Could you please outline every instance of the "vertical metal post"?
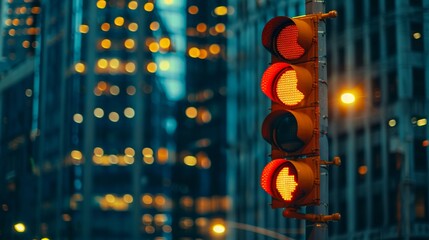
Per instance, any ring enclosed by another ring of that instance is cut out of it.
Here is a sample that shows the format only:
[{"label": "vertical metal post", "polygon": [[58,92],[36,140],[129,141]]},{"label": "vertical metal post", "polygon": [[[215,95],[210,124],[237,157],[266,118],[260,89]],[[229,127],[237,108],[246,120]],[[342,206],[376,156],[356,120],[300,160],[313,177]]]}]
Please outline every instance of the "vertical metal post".
[{"label": "vertical metal post", "polygon": [[[328,148],[327,132],[328,126],[328,96],[327,73],[326,50],[326,29],[325,20],[322,18],[318,24],[318,39],[319,71],[319,96],[320,118],[320,159],[327,162],[329,157]],[[320,205],[312,208],[315,214],[326,215],[328,214],[329,189],[328,188],[328,169],[327,165],[321,165],[320,174]],[[328,226],[326,222],[307,223],[307,229],[308,239],[315,239],[322,240],[328,238]],[[325,13],[325,0],[306,0],[305,4],[306,10],[306,14]]]}]

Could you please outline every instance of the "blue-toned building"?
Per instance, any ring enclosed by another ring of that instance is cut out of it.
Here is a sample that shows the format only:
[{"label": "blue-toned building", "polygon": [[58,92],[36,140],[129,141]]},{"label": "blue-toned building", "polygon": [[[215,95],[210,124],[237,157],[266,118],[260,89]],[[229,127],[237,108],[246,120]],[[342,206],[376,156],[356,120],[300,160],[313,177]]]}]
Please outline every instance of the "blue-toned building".
[{"label": "blue-toned building", "polygon": [[[221,3],[202,4],[176,0],[150,1],[125,0],[95,1],[71,0],[59,1],[1,0],[2,53],[5,70],[1,72],[0,87],[1,94],[0,165],[0,218],[1,222],[0,238],[15,239],[199,239],[209,238],[212,219],[223,220],[229,202],[225,194],[225,158],[220,148],[224,146],[223,131],[225,115],[222,108],[225,96],[225,39],[225,17],[221,14],[205,14],[214,11]],[[186,109],[194,105],[198,112],[196,117],[186,117]],[[23,223],[26,228],[23,233],[14,228],[16,223]],[[181,123],[182,118],[188,119],[188,123]],[[206,35],[197,38],[194,33]]]},{"label": "blue-toned building", "polygon": [[[329,133],[330,157],[339,156],[342,160],[342,166],[329,168],[329,213],[338,212],[342,215],[341,221],[329,223],[329,239],[428,239],[428,206],[429,202],[428,187],[428,116],[429,83],[427,71],[429,42],[427,38],[429,1],[425,0],[364,0],[359,1],[326,1],[326,10],[337,10],[338,18],[327,20],[327,56],[329,95]],[[231,223],[229,239],[272,239],[266,234],[277,233],[296,239],[305,239],[306,225],[301,222],[282,218],[281,211],[269,209],[270,198],[259,186],[260,173],[269,160],[268,144],[263,140],[260,132],[263,119],[268,114],[269,102],[259,89],[260,77],[270,61],[268,52],[261,46],[261,34],[265,23],[274,16],[297,16],[305,13],[305,1],[250,1],[238,0],[229,2],[235,13],[229,17],[229,29],[232,34],[228,40],[228,67],[227,100],[228,182],[237,183],[228,185],[228,193],[232,199],[232,209],[227,217]],[[340,105],[340,94],[347,90],[353,90],[357,96],[355,105]]]}]

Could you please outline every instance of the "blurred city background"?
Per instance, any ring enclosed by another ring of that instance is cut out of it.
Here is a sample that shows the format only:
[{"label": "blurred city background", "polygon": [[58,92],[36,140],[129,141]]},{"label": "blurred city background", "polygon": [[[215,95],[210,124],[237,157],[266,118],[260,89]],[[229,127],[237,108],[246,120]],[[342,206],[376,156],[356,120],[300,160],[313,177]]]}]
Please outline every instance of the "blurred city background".
[{"label": "blurred city background", "polygon": [[[306,239],[307,224],[303,221],[283,218],[281,210],[273,210],[269,205],[271,198],[259,186],[260,173],[269,160],[270,147],[261,136],[261,123],[269,111],[270,101],[260,92],[260,77],[270,62],[270,56],[261,43],[261,32],[266,22],[274,16],[296,16],[305,14],[305,0],[0,0],[0,23],[0,239],[112,239],[145,239],[162,240],[221,239],[242,240],[273,239],[269,234],[275,232],[293,239]],[[329,239],[429,239],[429,134],[427,122],[429,115],[429,75],[425,72],[429,65],[429,0],[326,0],[326,10],[337,10],[338,18],[326,20],[329,97],[329,156],[341,156],[342,166],[329,168],[329,211],[342,213],[342,220],[329,223]],[[340,97],[343,92],[353,92],[356,99],[351,105],[342,103]]]}]

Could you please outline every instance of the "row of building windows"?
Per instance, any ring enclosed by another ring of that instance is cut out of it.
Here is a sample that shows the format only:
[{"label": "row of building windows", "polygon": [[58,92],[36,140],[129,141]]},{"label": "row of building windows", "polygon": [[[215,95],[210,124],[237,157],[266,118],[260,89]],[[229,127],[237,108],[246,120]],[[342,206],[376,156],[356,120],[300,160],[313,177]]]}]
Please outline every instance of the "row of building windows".
[{"label": "row of building windows", "polygon": [[[226,196],[222,196],[202,197],[194,198],[190,196],[184,196],[179,199],[178,203],[182,209],[189,211],[195,211],[199,214],[206,214],[211,212],[228,211],[231,207],[231,199]],[[135,201],[134,197],[130,194],[117,195],[119,194],[108,193],[104,195],[98,195],[94,197],[95,201],[102,210],[127,211],[129,210],[129,205]],[[140,203],[143,208],[153,208],[165,210],[171,210],[173,207],[173,200],[164,194],[159,194],[143,193],[140,198]],[[142,222],[146,225],[150,225],[155,221],[156,225],[160,225],[169,221],[166,215],[162,214],[150,215],[152,214],[146,214],[142,216]],[[83,201],[83,197],[80,193],[76,193],[70,197],[69,204],[71,209],[76,210],[79,208],[79,204]]]},{"label": "row of building windows", "polygon": [[[108,166],[115,165],[122,166],[133,165],[135,160],[135,150],[129,147],[125,149],[124,154],[104,154],[104,150],[99,147],[95,147],[92,159],[93,163],[100,166]],[[150,148],[143,148],[142,151],[142,159],[144,163],[150,165],[154,163],[156,158],[158,164],[165,164],[169,162],[173,163],[176,162],[176,156],[173,156],[167,148],[160,148],[155,152]],[[201,151],[194,155],[186,152],[180,153],[180,158],[182,163],[190,167],[197,167],[203,169],[207,169],[211,167],[211,161],[207,154]],[[83,164],[84,159],[81,151],[77,150],[70,151],[70,157],[66,159],[66,164],[71,164],[78,165]],[[210,144],[210,139],[201,139],[201,144],[206,147]]]}]

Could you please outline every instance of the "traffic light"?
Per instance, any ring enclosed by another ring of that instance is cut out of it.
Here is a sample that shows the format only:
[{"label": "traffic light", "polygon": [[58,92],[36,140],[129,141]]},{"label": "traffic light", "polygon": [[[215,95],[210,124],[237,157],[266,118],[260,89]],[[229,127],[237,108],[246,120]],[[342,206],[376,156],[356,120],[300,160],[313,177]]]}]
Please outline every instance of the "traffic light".
[{"label": "traffic light", "polygon": [[264,72],[261,81],[261,89],[264,94],[271,99],[271,111],[262,124],[262,136],[271,146],[271,155],[272,161],[267,164],[262,173],[261,180],[261,187],[272,196],[272,208],[316,205],[320,204],[320,162],[319,131],[318,66],[318,27],[319,15],[314,14],[291,18],[282,16],[271,19],[265,26],[262,33],[262,44],[271,54],[271,64]]}]

